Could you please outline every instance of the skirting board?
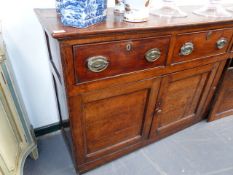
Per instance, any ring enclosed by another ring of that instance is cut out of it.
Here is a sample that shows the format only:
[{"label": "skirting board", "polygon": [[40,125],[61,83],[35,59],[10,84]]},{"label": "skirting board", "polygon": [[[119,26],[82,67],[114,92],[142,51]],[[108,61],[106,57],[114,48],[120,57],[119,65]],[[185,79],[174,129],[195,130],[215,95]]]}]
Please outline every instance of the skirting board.
[{"label": "skirting board", "polygon": [[34,129],[35,135],[37,137],[47,134],[60,130],[62,127],[67,127],[69,126],[69,122],[68,121],[64,121],[66,122],[63,122],[63,124],[59,123],[61,122],[55,123],[41,127],[37,128]]}]

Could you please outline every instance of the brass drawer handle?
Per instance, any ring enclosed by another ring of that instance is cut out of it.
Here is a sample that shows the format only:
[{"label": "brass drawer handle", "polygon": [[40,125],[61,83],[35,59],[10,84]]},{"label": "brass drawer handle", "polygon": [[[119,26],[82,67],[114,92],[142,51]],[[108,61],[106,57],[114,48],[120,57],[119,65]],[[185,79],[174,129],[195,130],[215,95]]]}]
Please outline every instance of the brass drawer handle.
[{"label": "brass drawer handle", "polygon": [[157,48],[152,48],[154,49],[150,49],[150,50],[146,52],[145,57],[148,62],[154,62],[160,58],[161,54],[160,50]]},{"label": "brass drawer handle", "polygon": [[102,56],[93,56],[95,57],[91,57],[87,59],[87,65],[89,70],[93,72],[101,72],[103,71],[108,67],[109,63],[108,59],[106,57]]},{"label": "brass drawer handle", "polygon": [[181,47],[180,51],[180,55],[183,56],[187,56],[191,54],[194,50],[194,44],[192,42],[188,42],[186,43]]},{"label": "brass drawer handle", "polygon": [[217,48],[220,49],[222,49],[227,45],[228,41],[226,38],[221,38],[217,41],[216,45],[217,43]]}]

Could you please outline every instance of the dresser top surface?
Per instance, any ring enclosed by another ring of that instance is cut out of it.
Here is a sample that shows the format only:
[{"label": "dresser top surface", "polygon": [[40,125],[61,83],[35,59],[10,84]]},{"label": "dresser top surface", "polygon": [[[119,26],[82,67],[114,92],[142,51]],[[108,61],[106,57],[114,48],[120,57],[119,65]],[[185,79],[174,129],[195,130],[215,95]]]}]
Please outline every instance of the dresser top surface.
[{"label": "dresser top surface", "polygon": [[106,21],[89,27],[84,29],[79,29],[77,28],[64,26],[60,21],[59,17],[57,14],[55,9],[34,9],[44,29],[49,33],[55,38],[60,39],[64,39],[72,37],[77,37],[87,35],[100,34],[113,33],[126,32],[148,30],[162,30],[175,28],[188,27],[197,27],[219,25],[228,25],[233,26],[233,18],[208,18],[199,16],[192,13],[193,10],[200,7],[192,6],[186,6],[181,8],[188,13],[188,17],[184,18],[163,18],[155,16],[150,15],[150,19],[146,22],[138,23],[134,23],[124,22],[122,15],[118,15],[114,13],[113,8],[108,9],[107,17]]}]

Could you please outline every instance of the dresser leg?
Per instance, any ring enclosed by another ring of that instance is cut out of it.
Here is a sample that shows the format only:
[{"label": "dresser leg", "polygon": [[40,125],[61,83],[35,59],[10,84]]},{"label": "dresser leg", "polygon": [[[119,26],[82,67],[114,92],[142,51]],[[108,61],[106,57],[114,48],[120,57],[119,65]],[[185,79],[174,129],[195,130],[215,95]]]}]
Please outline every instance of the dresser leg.
[{"label": "dresser leg", "polygon": [[36,146],[32,151],[30,155],[30,156],[33,160],[37,160],[39,158],[38,149]]}]

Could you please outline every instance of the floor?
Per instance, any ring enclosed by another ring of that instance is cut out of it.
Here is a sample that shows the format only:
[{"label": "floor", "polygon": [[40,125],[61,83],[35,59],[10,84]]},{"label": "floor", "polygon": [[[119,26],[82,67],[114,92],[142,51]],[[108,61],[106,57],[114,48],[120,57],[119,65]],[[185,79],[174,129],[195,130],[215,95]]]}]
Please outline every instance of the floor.
[{"label": "floor", "polygon": [[[130,154],[98,168],[87,173],[84,175],[233,175],[233,116],[210,123],[204,121],[180,132]],[[36,161],[32,161],[29,157],[26,161],[24,169],[24,175],[75,175],[75,171],[62,136],[60,132],[57,132],[52,134],[44,136],[38,139],[39,154],[40,158]]]}]

